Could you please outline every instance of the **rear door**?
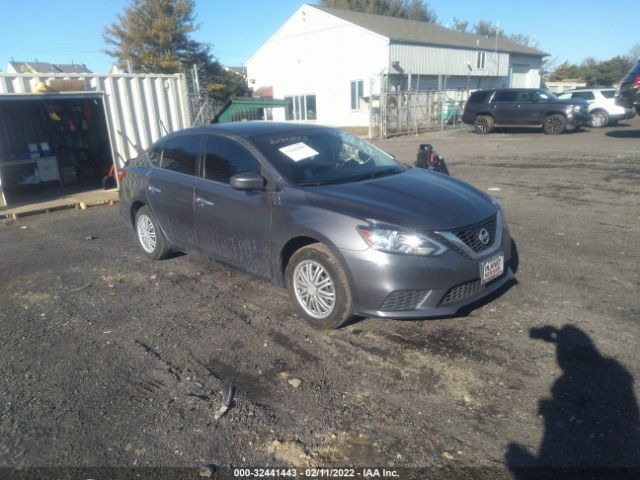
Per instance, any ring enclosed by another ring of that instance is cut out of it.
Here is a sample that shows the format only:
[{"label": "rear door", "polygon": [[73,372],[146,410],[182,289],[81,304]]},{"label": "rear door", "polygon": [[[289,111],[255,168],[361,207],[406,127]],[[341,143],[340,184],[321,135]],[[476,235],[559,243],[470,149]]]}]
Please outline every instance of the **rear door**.
[{"label": "rear door", "polygon": [[194,193],[201,136],[192,134],[177,136],[169,139],[164,145],[158,168],[152,168],[149,177],[147,197],[152,210],[164,233],[172,245],[186,249],[197,247],[197,241],[194,226],[193,210],[194,206]]},{"label": "rear door", "polygon": [[230,185],[230,176],[245,172],[256,172],[266,176],[257,158],[242,144],[231,138],[215,135],[205,135],[204,140],[204,152],[201,176],[197,182],[195,193],[195,220],[200,251],[209,256],[264,278],[271,279],[271,253],[270,244],[271,222],[271,194],[264,191],[241,191],[233,189]]},{"label": "rear door", "polygon": [[514,111],[516,108],[516,91],[508,90],[503,90],[496,92],[491,102],[491,106],[490,110],[497,124],[512,124],[514,119]]}]

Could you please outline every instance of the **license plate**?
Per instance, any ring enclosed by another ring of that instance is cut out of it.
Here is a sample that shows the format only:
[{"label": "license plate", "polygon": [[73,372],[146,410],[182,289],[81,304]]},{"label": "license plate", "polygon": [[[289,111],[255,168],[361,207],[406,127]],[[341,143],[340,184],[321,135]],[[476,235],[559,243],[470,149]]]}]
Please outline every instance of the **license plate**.
[{"label": "license plate", "polygon": [[483,284],[488,282],[500,276],[504,273],[504,255],[498,255],[491,258],[480,263],[480,277]]}]

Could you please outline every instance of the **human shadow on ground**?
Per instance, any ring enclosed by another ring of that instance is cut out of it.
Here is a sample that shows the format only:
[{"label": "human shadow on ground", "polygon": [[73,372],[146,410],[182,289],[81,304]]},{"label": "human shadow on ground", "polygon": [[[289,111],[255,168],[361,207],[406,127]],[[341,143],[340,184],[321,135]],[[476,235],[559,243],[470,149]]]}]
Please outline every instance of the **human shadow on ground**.
[{"label": "human shadow on ground", "polygon": [[640,478],[640,425],[638,404],[634,394],[633,377],[627,369],[614,359],[602,356],[588,335],[574,325],[566,325],[559,329],[551,326],[530,329],[530,338],[556,343],[557,361],[562,373],[551,389],[551,398],[539,401],[539,412],[544,418],[545,432],[536,457],[520,444],[510,443],[506,455],[506,462],[515,479],[520,480],[561,478],[566,479],[581,478],[605,479],[612,478]]}]

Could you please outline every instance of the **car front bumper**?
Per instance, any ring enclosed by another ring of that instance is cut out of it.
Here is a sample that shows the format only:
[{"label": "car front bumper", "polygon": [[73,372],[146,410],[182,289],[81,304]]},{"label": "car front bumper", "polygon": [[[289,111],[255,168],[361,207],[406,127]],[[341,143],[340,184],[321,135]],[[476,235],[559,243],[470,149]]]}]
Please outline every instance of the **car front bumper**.
[{"label": "car front bumper", "polygon": [[567,130],[574,130],[580,127],[589,125],[591,121],[591,115],[587,113],[571,113],[567,115]]},{"label": "car front bumper", "polygon": [[[399,319],[439,317],[453,315],[463,307],[473,303],[497,290],[514,279],[511,267],[511,238],[506,224],[493,245],[480,253],[476,259],[471,259],[451,249],[436,257],[425,257],[389,254],[370,249],[362,251],[341,250],[342,255],[350,276],[354,313],[358,315]],[[504,274],[484,285],[480,281],[480,262],[501,254],[504,255]]]}]

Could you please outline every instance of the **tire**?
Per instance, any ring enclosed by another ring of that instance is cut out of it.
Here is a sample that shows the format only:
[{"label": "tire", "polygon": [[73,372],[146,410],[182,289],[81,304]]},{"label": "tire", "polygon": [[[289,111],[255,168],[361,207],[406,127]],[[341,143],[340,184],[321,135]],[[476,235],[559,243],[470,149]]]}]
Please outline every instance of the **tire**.
[{"label": "tire", "polygon": [[603,110],[595,110],[591,115],[590,126],[594,128],[601,128],[606,127],[609,123],[609,116],[607,112]]},{"label": "tire", "polygon": [[[300,249],[293,254],[286,268],[285,276],[288,289],[293,302],[307,323],[317,329],[335,329],[345,324],[353,317],[352,308],[352,296],[346,275],[340,263],[327,247],[322,244],[311,244]],[[310,277],[313,290],[310,294],[308,286]],[[313,293],[319,291],[323,293]]]},{"label": "tire", "polygon": [[136,212],[135,221],[135,227],[136,237],[143,252],[147,257],[157,260],[165,258],[169,255],[171,251],[167,241],[164,237],[157,221],[151,212],[145,205]]},{"label": "tire", "polygon": [[566,131],[567,121],[566,117],[561,114],[550,114],[544,117],[543,124],[543,129],[545,134],[550,134],[555,135],[564,133]]},{"label": "tire", "polygon": [[474,131],[478,134],[487,134],[493,131],[495,126],[495,122],[493,118],[489,115],[477,115],[474,120]]}]

